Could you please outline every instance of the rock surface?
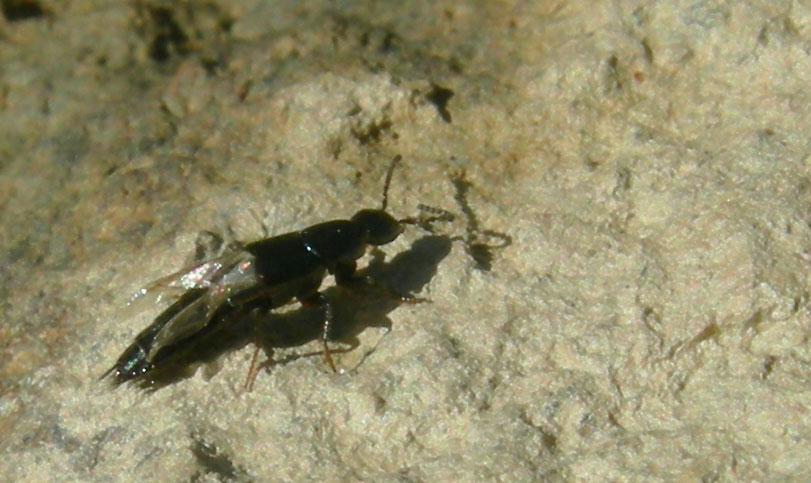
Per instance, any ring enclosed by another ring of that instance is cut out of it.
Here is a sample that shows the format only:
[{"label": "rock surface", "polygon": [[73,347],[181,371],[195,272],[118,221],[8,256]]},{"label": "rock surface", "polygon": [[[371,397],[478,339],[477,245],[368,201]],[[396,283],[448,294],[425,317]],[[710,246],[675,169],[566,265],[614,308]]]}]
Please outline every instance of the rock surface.
[{"label": "rock surface", "polygon": [[[733,480],[811,479],[811,362],[808,266],[811,261],[810,77],[811,9],[801,2],[450,2],[89,1],[3,0],[0,27],[0,259],[5,270],[0,280],[0,473],[4,481],[324,481]],[[229,337],[198,349],[184,371],[149,391],[130,384],[113,389],[98,378],[161,308],[123,316],[129,294],[229,241],[258,239],[377,206],[390,158],[404,156],[391,185],[390,212],[410,217],[421,202],[459,215],[433,236],[414,228],[364,261],[365,271],[391,290],[415,292],[431,302],[404,306],[371,289],[353,293],[324,286],[335,307],[343,352],[334,355],[342,374],[331,374],[318,354],[318,315],[294,305],[272,314],[251,312],[230,324]],[[275,362],[258,373],[252,392],[243,389],[255,342]]]}]

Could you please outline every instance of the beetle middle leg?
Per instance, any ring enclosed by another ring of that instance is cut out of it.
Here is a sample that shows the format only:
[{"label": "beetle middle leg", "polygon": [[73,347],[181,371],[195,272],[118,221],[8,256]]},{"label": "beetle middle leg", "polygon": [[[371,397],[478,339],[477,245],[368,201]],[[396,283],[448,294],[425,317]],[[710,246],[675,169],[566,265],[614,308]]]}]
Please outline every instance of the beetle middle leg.
[{"label": "beetle middle leg", "polygon": [[333,323],[333,315],[332,308],[327,298],[321,292],[314,292],[314,293],[305,297],[299,298],[299,300],[303,306],[309,306],[316,305],[321,306],[324,310],[324,317],[321,340],[323,344],[325,360],[334,373],[338,372],[333,362],[328,344],[330,329]]},{"label": "beetle middle leg", "polygon": [[[332,351],[329,348],[328,344],[330,329],[333,323],[333,314],[331,306],[328,299],[321,293],[316,291],[306,295],[302,295],[297,297],[302,306],[308,307],[316,305],[324,308],[324,319],[321,337],[324,349],[323,354],[326,362],[333,372],[338,372],[331,356]],[[252,357],[250,367],[243,389],[247,392],[251,390],[260,366],[268,363],[268,361],[262,364],[257,364],[260,347],[258,341]]]}]

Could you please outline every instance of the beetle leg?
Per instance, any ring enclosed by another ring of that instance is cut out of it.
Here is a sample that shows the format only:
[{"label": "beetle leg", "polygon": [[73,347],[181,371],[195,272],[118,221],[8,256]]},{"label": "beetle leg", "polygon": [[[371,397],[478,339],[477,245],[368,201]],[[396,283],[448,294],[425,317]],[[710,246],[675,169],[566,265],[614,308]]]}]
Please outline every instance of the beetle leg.
[{"label": "beetle leg", "polygon": [[357,263],[354,261],[337,263],[334,268],[334,275],[336,283],[340,285],[350,285],[356,282],[359,277],[355,273]]},{"label": "beetle leg", "polygon": [[258,367],[256,363],[258,358],[260,347],[258,343],[256,343],[255,350],[252,357],[249,371],[244,384],[243,390],[246,392],[251,392],[258,372]]},{"label": "beetle leg", "polygon": [[321,338],[324,349],[323,353],[326,362],[333,372],[338,373],[331,356],[331,352],[328,346],[329,335],[331,326],[333,322],[333,315],[331,306],[327,298],[321,292],[316,292],[304,298],[299,299],[303,306],[318,305],[324,308],[324,319]]}]

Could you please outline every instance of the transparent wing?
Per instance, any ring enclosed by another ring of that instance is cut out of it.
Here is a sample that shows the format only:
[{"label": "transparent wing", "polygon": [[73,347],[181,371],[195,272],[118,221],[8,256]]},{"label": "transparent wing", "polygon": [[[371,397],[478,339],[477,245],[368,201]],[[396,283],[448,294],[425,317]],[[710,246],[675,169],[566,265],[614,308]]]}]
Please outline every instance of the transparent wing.
[{"label": "transparent wing", "polygon": [[207,326],[218,309],[231,301],[232,297],[251,289],[258,284],[254,268],[254,256],[245,251],[238,251],[208,262],[205,262],[190,270],[155,282],[172,287],[179,283],[183,294],[195,290],[205,289],[205,293],[192,299],[173,314],[158,332],[149,348],[147,358],[151,360],[162,348],[174,344],[195,334]]},{"label": "transparent wing", "polygon": [[187,267],[150,283],[133,294],[120,316],[124,318],[129,318],[138,313],[148,310],[153,306],[168,301],[175,302],[188,290],[196,288],[206,288],[210,286],[212,280],[234,256],[242,252],[234,252]]}]

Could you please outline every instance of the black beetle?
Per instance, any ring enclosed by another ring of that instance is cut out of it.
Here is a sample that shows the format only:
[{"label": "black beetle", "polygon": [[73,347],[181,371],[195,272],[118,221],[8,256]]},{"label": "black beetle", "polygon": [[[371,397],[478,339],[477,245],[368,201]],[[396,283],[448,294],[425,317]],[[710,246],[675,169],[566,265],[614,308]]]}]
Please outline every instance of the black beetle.
[{"label": "black beetle", "polygon": [[[333,274],[338,285],[348,285],[359,281],[355,274],[356,262],[365,252],[367,247],[390,243],[402,233],[404,224],[414,224],[428,230],[433,221],[450,221],[454,216],[446,211],[420,205],[421,213],[434,215],[396,220],[386,211],[389,186],[394,168],[401,158],[398,154],[392,161],[385,179],[382,207],[378,209],[363,209],[347,220],[335,220],[314,225],[305,229],[252,242],[230,252],[154,282],[136,294],[136,298],[154,292],[173,292],[177,300],[140,333],[109,370],[102,377],[112,373],[117,384],[143,376],[153,370],[176,349],[208,326],[219,312],[261,299],[265,307],[277,308],[296,299],[304,305],[317,304],[324,308],[324,320],[321,338],[326,362],[335,371],[328,345],[332,313],[329,301],[317,290],[327,273]],[[400,296],[403,301],[419,300],[408,296]]]}]

